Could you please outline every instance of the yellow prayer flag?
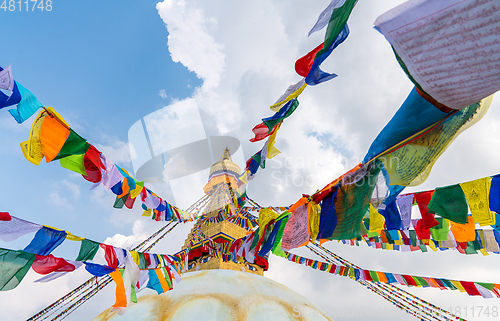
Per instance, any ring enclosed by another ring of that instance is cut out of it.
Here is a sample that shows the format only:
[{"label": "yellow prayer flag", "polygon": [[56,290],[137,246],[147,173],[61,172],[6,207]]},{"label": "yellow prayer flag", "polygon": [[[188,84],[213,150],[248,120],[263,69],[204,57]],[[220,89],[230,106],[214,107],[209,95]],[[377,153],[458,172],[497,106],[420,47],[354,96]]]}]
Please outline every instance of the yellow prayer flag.
[{"label": "yellow prayer flag", "polygon": [[264,208],[259,211],[259,239],[261,239],[264,233],[266,225],[271,221],[275,219],[280,215],[272,209],[268,208]]},{"label": "yellow prayer flag", "polygon": [[491,183],[491,177],[484,177],[486,178],[479,179],[472,181],[460,184],[461,187],[465,195],[473,218],[475,222],[483,226],[491,225],[495,223],[495,217],[494,213],[490,211],[489,202],[489,194]]},{"label": "yellow prayer flag", "polygon": [[482,118],[489,108],[491,104],[493,95],[485,98],[478,103],[468,106],[459,112],[463,115],[459,117],[451,117],[444,122],[434,127],[430,127],[399,143],[396,149],[377,158],[383,162],[391,181],[391,185],[416,186],[422,183],[427,179],[434,164],[458,135],[476,123]]},{"label": "yellow prayer flag", "polygon": [[270,109],[275,112],[279,111],[282,106],[289,101],[299,96],[304,90],[307,86],[307,83],[303,82],[305,83],[286,97],[287,98],[281,99],[274,104],[270,106]]},{"label": "yellow prayer flag", "polygon": [[482,248],[478,251],[480,252],[484,255],[482,256],[488,256],[489,255],[484,248]]},{"label": "yellow prayer flag", "polygon": [[375,232],[383,229],[384,228],[385,220],[384,216],[383,216],[374,208],[372,204],[370,204],[369,207],[370,217],[369,232]]},{"label": "yellow prayer flag", "polygon": [[461,292],[466,292],[466,291],[463,287],[461,283],[459,281],[451,280],[449,281]]},{"label": "yellow prayer flag", "polygon": [[438,251],[438,249],[436,247],[434,242],[433,241],[429,241],[427,245],[434,251]]},{"label": "yellow prayer flag", "polygon": [[134,262],[138,265],[140,264],[140,258],[138,252],[134,251],[130,251],[130,253]]},{"label": "yellow prayer flag", "polygon": [[[133,199],[137,197],[142,191],[144,187],[145,186],[136,183],[136,188],[132,190],[130,190],[130,197]],[[140,183],[142,183],[141,181]]]},{"label": "yellow prayer flag", "polygon": [[[73,241],[82,241],[86,238],[76,236],[71,233],[67,231],[64,232],[66,232],[66,239]],[[59,231],[63,231],[65,230],[60,229],[45,225],[43,225],[44,227]]]},{"label": "yellow prayer flag", "polygon": [[76,236],[71,233],[66,231],[67,235],[66,233],[66,239],[73,241],[82,241],[86,238]]},{"label": "yellow prayer flag", "polygon": [[[27,160],[36,165],[39,165],[44,156],[44,151],[43,146],[40,139],[40,132],[44,121],[48,114],[45,110],[41,110],[33,122],[31,126],[30,133],[28,140],[20,144],[23,154]],[[49,107],[48,110],[53,112],[53,108]]]},{"label": "yellow prayer flag", "polygon": [[241,181],[245,184],[249,183],[248,182],[248,174],[251,172],[248,170],[247,169],[244,173],[239,179]]},{"label": "yellow prayer flag", "polygon": [[320,205],[315,203],[314,201],[310,201],[308,207],[309,232],[311,241],[314,242],[316,241],[319,232],[320,218],[320,213],[321,209]]},{"label": "yellow prayer flag", "polygon": [[276,136],[279,129],[280,129],[281,123],[276,126],[278,126],[271,136],[270,136],[268,140],[268,144],[267,159],[271,159],[277,155],[281,153],[278,149],[274,147]]},{"label": "yellow prayer flag", "polygon": [[151,214],[152,210],[150,209],[146,210],[145,210],[142,215],[143,216],[151,216]]}]

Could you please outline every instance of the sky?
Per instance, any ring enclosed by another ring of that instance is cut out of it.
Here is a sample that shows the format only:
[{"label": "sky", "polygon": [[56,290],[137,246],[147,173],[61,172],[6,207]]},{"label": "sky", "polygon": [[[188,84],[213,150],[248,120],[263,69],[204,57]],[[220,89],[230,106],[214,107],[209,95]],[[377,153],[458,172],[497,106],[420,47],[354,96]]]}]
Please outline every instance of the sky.
[{"label": "sky", "polygon": [[[0,27],[5,31],[0,66],[11,65],[15,79],[34,94],[46,106],[53,106],[76,131],[113,161],[133,173],[149,159],[140,143],[141,130],[145,127],[155,155],[210,136],[235,137],[241,144],[233,159],[243,168],[246,159],[262,148],[262,143],[251,143],[252,128],[273,113],[269,108],[289,86],[301,80],[294,70],[294,62],[322,42],[324,31],[306,36],[329,1],[278,0],[238,2],[221,0],[109,1],[65,2],[54,0],[51,11],[0,10]],[[303,193],[310,195],[360,162],[373,140],[400,106],[413,86],[397,63],[387,41],[372,27],[376,17],[404,1],[398,0],[380,0],[359,2],[349,20],[350,35],[321,66],[323,70],[336,73],[338,77],[323,84],[307,88],[299,98],[300,107],[282,124],[275,145],[282,153],[271,160],[249,185],[248,195],[263,206],[286,206],[295,202]],[[33,117],[19,126],[6,110],[0,110],[0,180],[0,210],[30,221],[66,230],[78,236],[122,247],[134,246],[160,228],[161,224],[142,217],[140,208],[118,210],[113,208],[114,196],[101,186],[90,191],[91,184],[78,175],[62,168],[56,163],[33,165],[23,157],[19,144],[27,139]],[[336,320],[353,320],[352,312],[362,308],[372,320],[408,320],[415,319],[349,279],[330,275],[271,256],[271,269],[264,275],[303,295]],[[375,250],[363,245],[355,248],[329,241],[325,247],[365,269],[455,279],[500,283],[500,278],[494,271],[500,262],[498,256],[462,255],[456,251],[417,253]],[[500,157],[500,102],[495,98],[490,109],[481,121],[460,135],[436,163],[427,181],[407,191],[427,190],[497,174],[497,162]],[[47,284],[32,283],[40,276],[31,271],[16,289],[0,293],[0,320],[22,320],[31,316],[89,278],[89,274],[83,269]],[[186,176],[148,185],[157,193],[183,209],[202,197],[208,173],[206,168]],[[470,317],[472,307],[497,307],[496,299],[485,300],[454,291],[404,289],[446,309],[469,311],[469,320],[491,320],[493,316]],[[109,286],[70,316],[66,320],[90,320],[114,303],[114,286]],[[154,253],[176,253],[180,248],[193,224],[186,224],[177,228],[154,249]],[[79,243],[67,241],[52,254],[73,260],[78,253]],[[27,235],[11,243],[0,242],[0,248],[23,249],[34,235]],[[305,249],[299,249],[294,252],[309,257],[316,257]],[[223,154],[221,150],[211,156],[216,160]]]}]

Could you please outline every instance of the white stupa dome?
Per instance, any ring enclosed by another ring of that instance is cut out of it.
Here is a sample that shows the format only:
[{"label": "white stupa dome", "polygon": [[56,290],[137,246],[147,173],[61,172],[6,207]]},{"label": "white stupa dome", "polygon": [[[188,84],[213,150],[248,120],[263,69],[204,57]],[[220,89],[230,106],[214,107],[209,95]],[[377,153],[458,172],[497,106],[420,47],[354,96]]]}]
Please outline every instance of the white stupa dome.
[{"label": "white stupa dome", "polygon": [[311,320],[320,321],[333,320],[308,300],[299,294],[272,280],[255,274],[231,270],[203,270],[203,271],[185,273],[181,282],[175,285],[174,289],[161,295],[151,294],[138,298],[138,303],[131,305],[123,315],[109,309],[100,314],[94,321],[116,320],[125,321],[153,320],[164,321],[169,320],[182,321],[205,320],[229,321],[296,320]]}]

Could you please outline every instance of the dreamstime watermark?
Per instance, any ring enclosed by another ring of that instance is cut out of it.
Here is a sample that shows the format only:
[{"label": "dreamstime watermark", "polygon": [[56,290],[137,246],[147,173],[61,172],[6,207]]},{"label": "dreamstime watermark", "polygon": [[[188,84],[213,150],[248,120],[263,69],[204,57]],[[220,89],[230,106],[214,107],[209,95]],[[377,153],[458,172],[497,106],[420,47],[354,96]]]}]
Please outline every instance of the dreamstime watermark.
[{"label": "dreamstime watermark", "polygon": [[293,309],[294,312],[293,315],[296,318],[321,318],[328,317],[333,319],[338,318],[371,318],[375,317],[386,318],[392,318],[398,316],[398,310],[391,307],[380,308],[365,306],[359,306],[353,309],[336,311],[332,313],[326,313],[308,307],[294,306]]}]

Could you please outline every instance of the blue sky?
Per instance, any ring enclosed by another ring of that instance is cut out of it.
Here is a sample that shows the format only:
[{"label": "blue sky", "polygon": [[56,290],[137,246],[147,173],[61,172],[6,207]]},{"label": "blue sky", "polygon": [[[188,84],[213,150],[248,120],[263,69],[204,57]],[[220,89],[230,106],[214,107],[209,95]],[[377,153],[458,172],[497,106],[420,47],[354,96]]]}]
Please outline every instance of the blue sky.
[{"label": "blue sky", "polygon": [[[169,99],[187,97],[201,81],[179,63],[175,63],[170,59],[166,41],[168,33],[155,8],[155,1],[89,2],[64,2],[54,1],[52,12],[8,12],[0,11],[2,26],[9,31],[4,38],[5,49],[2,54],[2,67],[12,63],[14,78],[33,92],[44,105],[54,107],[71,125],[77,132],[94,144],[112,145],[116,141],[127,141],[128,130],[134,122],[164,105],[166,100],[157,93],[163,89]],[[47,208],[47,191],[69,174],[56,163],[34,166],[22,158],[18,143],[26,139],[32,119],[19,127],[5,110],[1,112],[2,123],[15,126],[15,135],[5,127],[1,134],[3,145],[1,151],[4,167],[2,180],[23,183],[16,188],[4,185],[1,190],[5,196],[11,191],[19,191],[10,195],[8,204],[4,199],[2,206],[16,215],[45,224],[59,226],[73,223],[83,217],[99,217],[98,210],[92,211],[82,205],[88,202],[84,199],[72,201],[74,208],[71,214],[60,213],[57,209],[40,212],[40,208]],[[103,228],[101,238],[108,235]],[[121,164],[131,170],[130,164]],[[30,202],[23,201],[28,195]]]},{"label": "blue sky", "polygon": [[[170,112],[179,113],[186,104],[196,104],[208,134],[238,137],[246,158],[258,151],[262,145],[248,142],[253,126],[272,114],[269,108],[287,87],[300,79],[293,69],[294,61],[322,41],[322,31],[307,38],[307,33],[329,1],[264,1],[238,2],[219,0],[165,0],[158,11],[155,1],[56,1],[51,12],[0,11],[0,27],[4,32],[0,63],[2,67],[12,64],[14,78],[35,94],[44,105],[54,107],[74,129],[120,166],[133,171],[128,144],[129,129],[137,121],[152,113],[163,116]],[[359,2],[350,19],[351,35],[323,65],[324,70],[337,73],[339,77],[324,84],[307,88],[300,98],[301,105],[280,129],[276,146],[283,153],[267,163],[268,169],[259,172],[249,188],[249,195],[262,205],[289,205],[305,193],[312,193],[348,170],[362,159],[373,139],[393,115],[411,89],[411,83],[399,67],[386,40],[371,27],[377,16],[399,4],[403,0],[386,0],[378,2]],[[116,210],[112,208],[114,197],[101,187],[89,191],[91,184],[78,175],[61,168],[57,162],[36,166],[24,159],[18,144],[28,138],[32,118],[19,126],[6,110],[0,110],[0,210],[30,221],[67,230],[76,235],[118,246],[133,246],[162,226],[140,216],[142,210]],[[499,264],[497,256],[464,256],[455,251],[432,253],[403,253],[350,247],[328,242],[328,247],[363,267],[394,272],[466,279],[476,275],[479,281],[500,281],[492,271]],[[495,100],[483,120],[460,136],[437,162],[427,182],[410,190],[416,191],[454,184],[498,173],[500,122],[500,104]],[[269,277],[304,295],[327,311],[347,311],[362,305],[368,309],[391,308],[389,304],[350,281],[332,277],[272,257]],[[0,309],[0,320],[26,319],[89,277],[88,273],[80,271],[45,285],[32,283],[38,277],[32,272],[16,290],[0,293],[0,299],[12,309]],[[176,201],[184,206],[200,198],[208,172],[202,171],[171,184],[177,193]],[[412,289],[414,293],[443,307],[494,304],[459,293]],[[113,304],[113,290],[111,286],[68,320],[87,320]],[[155,248],[156,252],[173,253],[180,248],[191,226],[186,224]],[[67,241],[53,253],[73,260],[78,251],[78,243]],[[27,246],[32,234],[10,243],[0,242],[0,247],[18,249]],[[408,315],[398,312],[399,320],[413,320]],[[156,127],[159,137],[169,131]],[[163,195],[162,186],[153,186],[159,195]]]}]

